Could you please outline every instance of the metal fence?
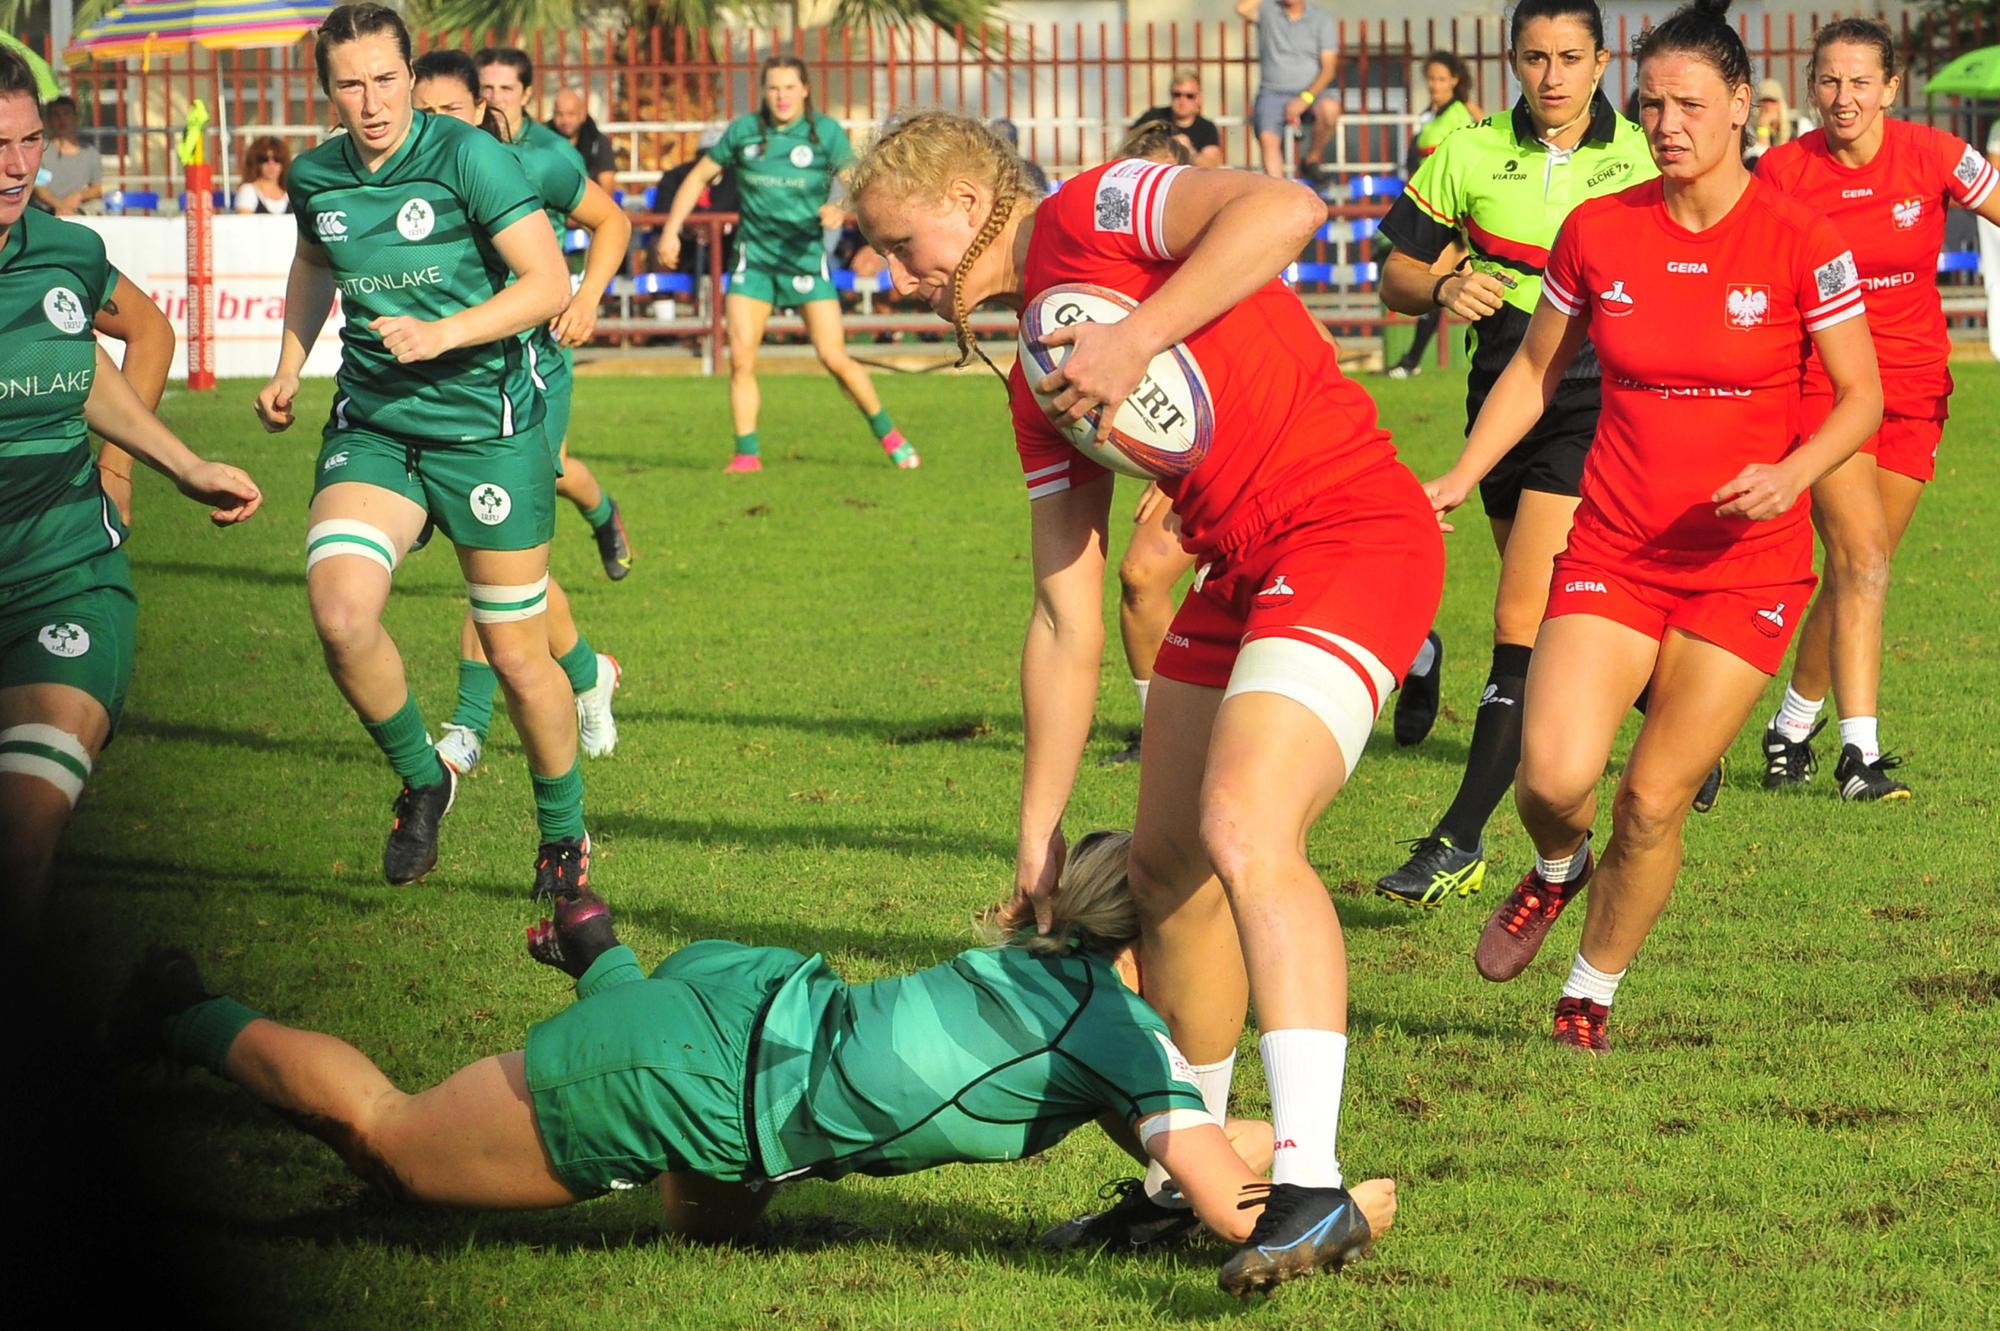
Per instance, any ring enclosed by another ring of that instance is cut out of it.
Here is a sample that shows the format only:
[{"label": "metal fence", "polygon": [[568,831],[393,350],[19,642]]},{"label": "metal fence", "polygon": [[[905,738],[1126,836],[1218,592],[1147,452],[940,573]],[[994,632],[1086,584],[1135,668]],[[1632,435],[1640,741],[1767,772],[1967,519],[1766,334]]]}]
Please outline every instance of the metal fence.
[{"label": "metal fence", "polygon": [[[556,89],[582,87],[617,148],[621,180],[642,186],[691,152],[699,130],[756,109],[758,65],[776,51],[805,58],[818,106],[860,137],[901,108],[938,105],[1017,124],[1024,153],[1058,176],[1103,159],[1135,115],[1162,103],[1174,71],[1190,69],[1202,79],[1206,113],[1223,131],[1228,158],[1239,165],[1256,160],[1247,114],[1256,85],[1254,32],[1238,20],[1177,24],[1122,24],[1114,0],[1079,0],[1071,12],[1103,19],[987,27],[971,32],[920,25],[908,31],[741,29],[418,34],[418,47],[519,44],[534,57],[539,111],[546,117]],[[231,172],[248,137],[273,132],[299,150],[311,145],[334,120],[312,65],[309,42],[286,48],[87,66],[70,74],[86,129],[106,154],[106,180],[131,189],[176,190],[172,138],[192,97],[227,103],[232,141],[222,151]],[[1350,119],[1334,149],[1337,161],[1355,171],[1387,170],[1401,161],[1406,131],[1398,121],[1421,97],[1420,60],[1434,48],[1458,52],[1471,66],[1476,98],[1486,109],[1503,109],[1518,93],[1503,59],[1504,30],[1500,19],[1382,19],[1341,21],[1341,98]],[[1798,100],[1818,15],[1738,18],[1760,75],[1777,78]],[[1904,16],[1904,44],[1942,55],[1995,41],[1993,25],[1970,15],[1943,34],[1917,28]],[[1898,113],[1975,134],[1972,110],[1951,99],[1928,103],[1918,76],[1904,81]],[[1641,29],[1630,17],[1615,17],[1607,35],[1614,54],[1604,87],[1621,102],[1633,83],[1632,41]]]}]

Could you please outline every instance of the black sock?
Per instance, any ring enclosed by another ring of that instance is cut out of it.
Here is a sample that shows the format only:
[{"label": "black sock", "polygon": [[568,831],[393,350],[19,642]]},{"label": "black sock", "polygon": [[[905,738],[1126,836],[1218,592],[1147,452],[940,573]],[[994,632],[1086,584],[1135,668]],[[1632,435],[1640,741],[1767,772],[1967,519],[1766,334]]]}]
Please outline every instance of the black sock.
[{"label": "black sock", "polygon": [[1484,826],[1511,785],[1520,759],[1524,685],[1532,650],[1528,646],[1505,644],[1494,647],[1490,674],[1479,707],[1464,775],[1454,801],[1440,820],[1437,830],[1463,850],[1479,844]]},{"label": "black sock", "polygon": [[1399,363],[1407,370],[1414,370],[1418,365],[1440,323],[1439,311],[1433,310],[1419,317],[1414,327],[1411,346]]}]

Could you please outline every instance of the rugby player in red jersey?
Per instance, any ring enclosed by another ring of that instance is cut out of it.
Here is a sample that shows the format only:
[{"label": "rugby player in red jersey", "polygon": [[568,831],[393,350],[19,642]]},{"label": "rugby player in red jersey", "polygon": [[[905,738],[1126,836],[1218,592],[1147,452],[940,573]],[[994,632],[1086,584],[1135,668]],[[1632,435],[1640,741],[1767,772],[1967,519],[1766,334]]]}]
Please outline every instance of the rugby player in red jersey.
[{"label": "rugby player in red jersey", "polygon": [[[1827,548],[1823,585],[1801,627],[1791,684],[1764,734],[1765,787],[1778,788],[1809,780],[1817,764],[1810,744],[1830,685],[1839,711],[1840,751],[1834,778],[1843,799],[1908,799],[1909,787],[1888,773],[1900,762],[1880,749],[1877,721],[1883,614],[1891,560],[1933,471],[1953,383],[1948,367],[1949,341],[1935,279],[1947,208],[1954,202],[2000,223],[2000,175],[1976,149],[1952,134],[1885,116],[1899,86],[1894,39],[1885,25],[1854,17],[1826,25],[1815,35],[1809,94],[1822,126],[1767,153],[1759,164],[1759,179],[1829,217],[1852,248],[1862,279],[1884,393],[1883,424],[1856,455],[1813,488],[1813,519]],[[1807,366],[1803,428],[1812,430],[1828,411],[1831,387],[1817,359]]]},{"label": "rugby player in red jersey", "polygon": [[[1123,160],[1081,173],[1040,206],[1011,150],[975,120],[924,112],[887,129],[855,167],[850,184],[864,232],[886,258],[898,293],[921,295],[969,341],[964,314],[989,298],[1020,304],[1058,283],[1096,282],[1141,302],[1123,322],[1062,330],[1070,358],[1040,386],[1063,421],[1120,405],[1158,352],[1182,342],[1204,372],[1216,423],[1207,458],[1187,476],[1157,478],[1181,524],[1181,541],[1205,565],[1170,629],[1148,700],[1131,873],[1141,912],[1141,990],[1166,1019],[1212,1104],[1223,1101],[1249,995],[1255,994],[1275,1122],[1274,1191],[1253,1235],[1223,1269],[1223,1286],[1239,1293],[1338,1264],[1366,1243],[1366,1226],[1345,1190],[1334,1148],[1345,1057],[1346,969],[1339,918],[1305,854],[1306,834],[1351,773],[1386,696],[1417,655],[1440,596],[1444,552],[1420,486],[1400,463],[1366,393],[1340,375],[1336,355],[1278,275],[1324,221],[1324,204],[1297,185],[1246,174]],[[1066,852],[1060,827],[1096,706],[1103,641],[1102,590],[1112,477],[1060,435],[1017,364],[1008,388],[1030,500],[1035,602],[1021,662],[1026,744],[1014,907],[1042,922]],[[1051,1233],[1051,1243],[1131,1242],[1174,1230],[1163,1175],[1107,1212]]]},{"label": "rugby player in red jersey", "polygon": [[[1589,843],[1597,789],[1624,713],[1650,682],[1650,708],[1619,785],[1575,963],[1555,1012],[1555,1040],[1593,1053],[1607,1048],[1605,1024],[1616,987],[1665,905],[1681,863],[1681,832],[1691,798],[1776,671],[1815,582],[1805,490],[1852,454],[1881,421],[1881,392],[1854,258],[1831,222],[1746,172],[1739,152],[1753,87],[1748,56],[1716,0],[1685,7],[1639,42],[1641,120],[1662,178],[1579,206],[1562,224],[1544,279],[1543,305],[1479,416],[1458,465],[1428,487],[1441,514],[1453,508],[1537,420],[1586,334],[1603,363],[1604,402],[1567,548],[1555,563],[1548,608],[1528,674],[1517,806],[1536,847],[1536,863],[1485,927],[1474,958],[1487,979],[1509,980],[1531,962],[1555,917],[1593,881]],[[1800,386],[1807,348],[1816,349],[1830,381],[1833,405],[1813,437],[1800,438]]]}]

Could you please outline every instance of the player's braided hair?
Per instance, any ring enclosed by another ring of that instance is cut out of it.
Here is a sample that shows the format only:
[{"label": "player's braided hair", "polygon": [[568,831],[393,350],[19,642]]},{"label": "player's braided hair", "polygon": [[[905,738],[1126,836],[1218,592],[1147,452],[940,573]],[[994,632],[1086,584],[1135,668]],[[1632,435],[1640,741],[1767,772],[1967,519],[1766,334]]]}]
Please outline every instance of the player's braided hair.
[{"label": "player's braided hair", "polygon": [[412,44],[410,32],[398,13],[385,5],[370,3],[343,4],[329,12],[316,31],[314,46],[314,60],[323,93],[331,94],[328,56],[332,48],[374,35],[387,33],[395,41],[406,65],[411,64]]},{"label": "player's braided hair", "polygon": [[1021,927],[1009,928],[1000,908],[991,908],[975,916],[975,932],[988,945],[1016,946],[1040,954],[1064,954],[1072,949],[1108,955],[1135,941],[1139,932],[1138,915],[1128,876],[1131,836],[1127,831],[1098,830],[1088,833],[1069,850],[1050,901],[1051,927],[1047,934],[1038,934],[1032,917]]},{"label": "player's braided hair", "polygon": [[[783,69],[793,70],[806,90],[806,100],[802,115],[807,127],[810,141],[814,148],[821,146],[817,133],[816,115],[812,104],[808,68],[805,62],[798,56],[778,55],[767,58],[760,68],[758,78],[759,89],[772,72]],[[759,127],[759,154],[767,150],[769,132],[776,127],[767,99],[762,99],[761,94],[757,116]]]},{"label": "player's braided hair", "polygon": [[871,191],[887,191],[904,198],[940,198],[951,180],[959,175],[985,183],[995,195],[991,210],[953,273],[953,321],[962,367],[977,353],[997,374],[1001,373],[971,339],[964,282],[972,267],[1023,205],[1032,206],[1037,192],[1018,153],[997,132],[977,120],[944,112],[922,111],[896,120],[862,153],[849,174],[850,197],[857,201]]}]

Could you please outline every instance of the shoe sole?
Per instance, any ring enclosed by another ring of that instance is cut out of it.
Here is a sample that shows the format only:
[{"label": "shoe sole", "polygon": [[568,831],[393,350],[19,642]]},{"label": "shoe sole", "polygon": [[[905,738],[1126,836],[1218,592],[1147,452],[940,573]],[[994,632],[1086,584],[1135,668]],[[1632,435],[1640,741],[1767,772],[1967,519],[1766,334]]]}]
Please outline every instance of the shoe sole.
[{"label": "shoe sole", "polygon": [[1254,1294],[1265,1293],[1287,1282],[1324,1273],[1337,1274],[1350,1262],[1367,1256],[1372,1249],[1372,1240],[1359,1243],[1322,1261],[1284,1262],[1267,1259],[1254,1269],[1232,1272],[1225,1268],[1217,1281],[1221,1289],[1240,1299],[1247,1299]]}]

